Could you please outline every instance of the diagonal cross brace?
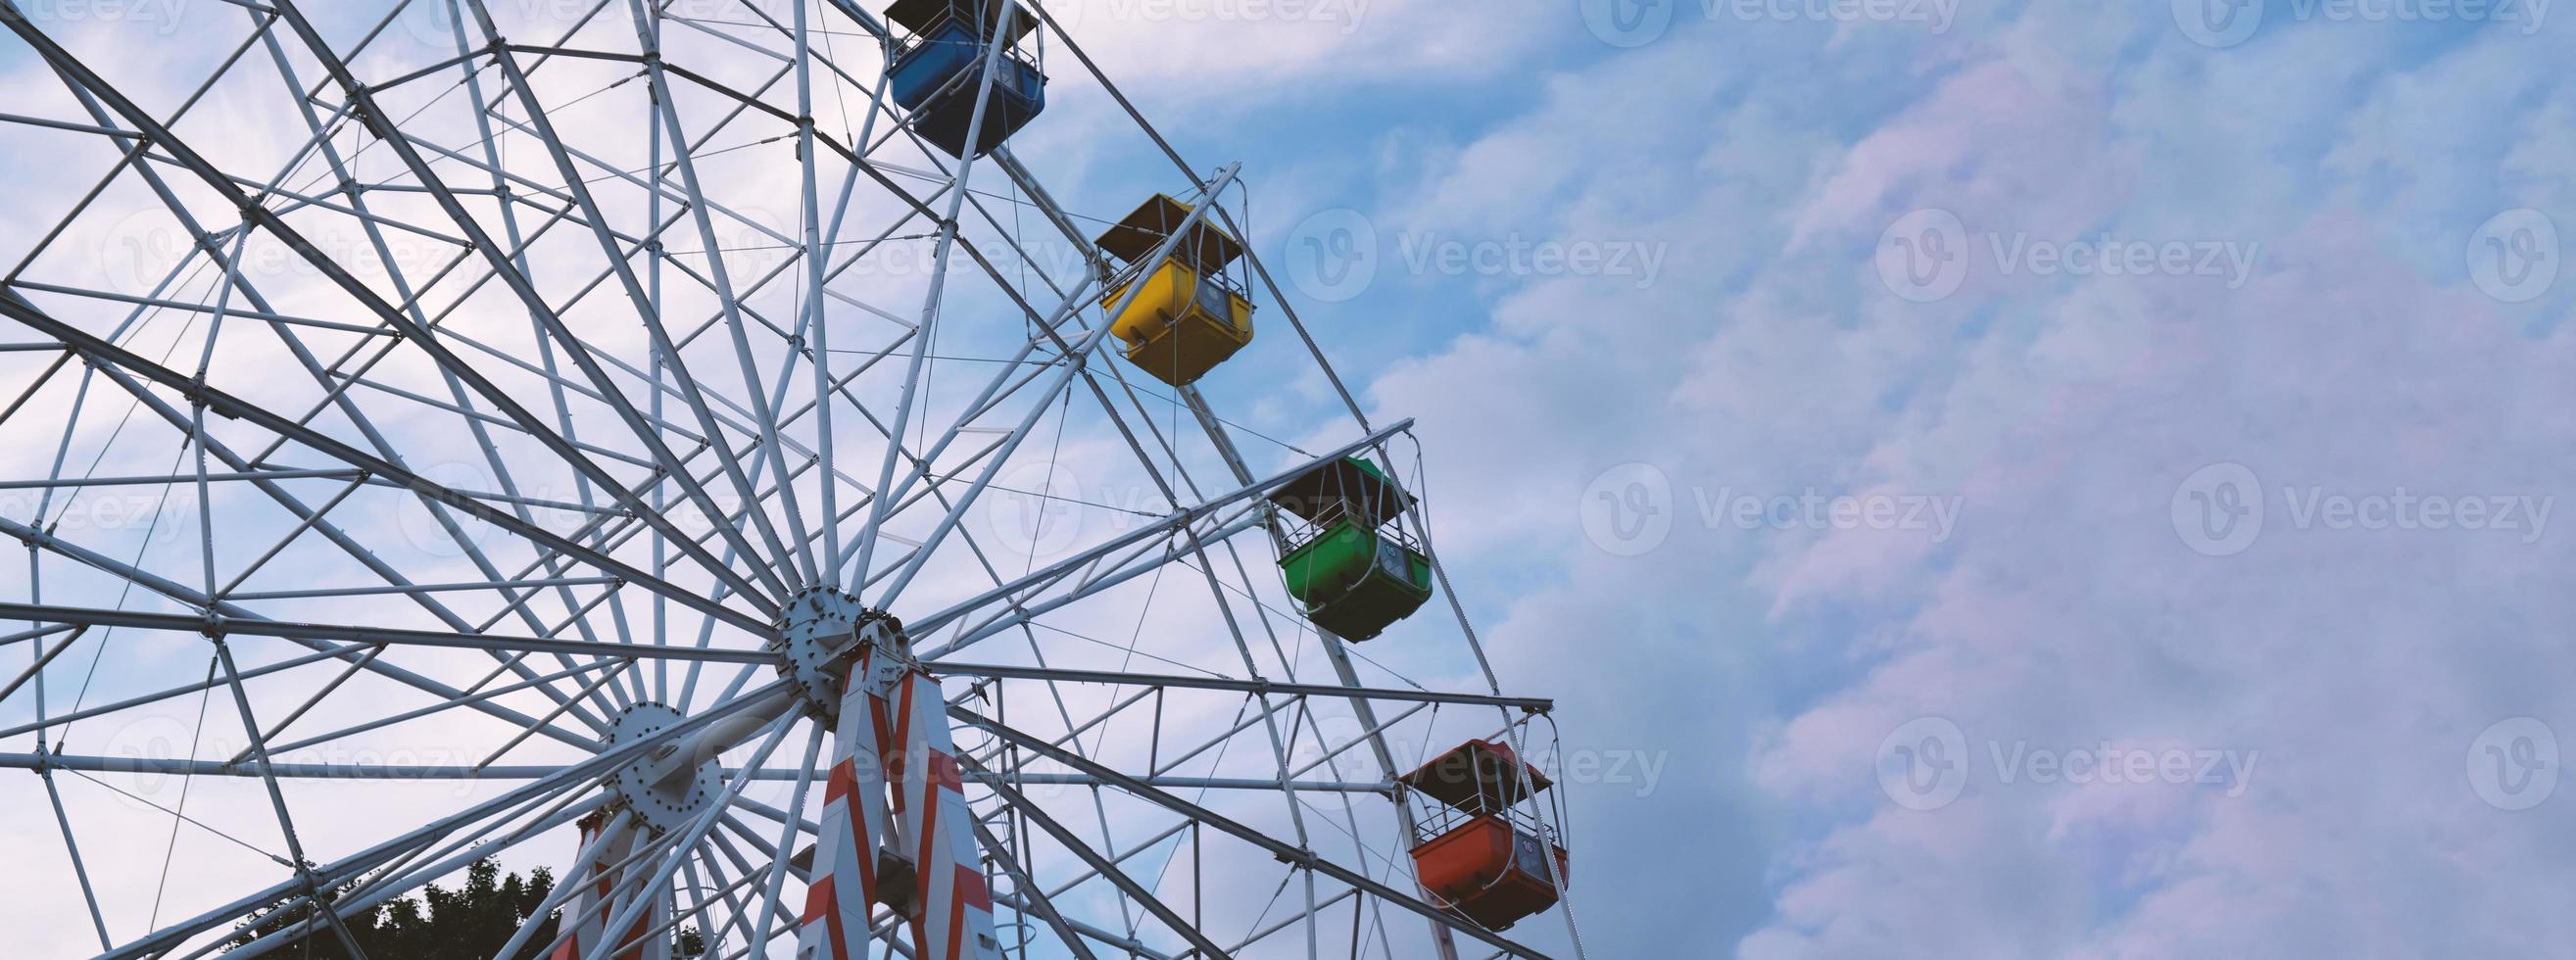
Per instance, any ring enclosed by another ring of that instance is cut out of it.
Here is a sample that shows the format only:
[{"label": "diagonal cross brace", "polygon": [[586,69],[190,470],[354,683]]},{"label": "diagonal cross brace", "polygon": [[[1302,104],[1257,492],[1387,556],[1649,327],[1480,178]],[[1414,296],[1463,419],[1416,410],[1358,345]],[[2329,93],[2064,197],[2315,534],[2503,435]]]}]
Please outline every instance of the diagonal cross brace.
[{"label": "diagonal cross brace", "polygon": [[409,470],[153,362],[50,316],[11,291],[0,290],[0,313],[56,337],[76,351],[168,387],[222,415],[246,421],[370,473],[394,481],[468,515],[734,625],[765,635],[773,625],[715,602],[696,591],[687,591],[588,547],[520,520],[517,516],[431,481]]},{"label": "diagonal cross brace", "polygon": [[[272,211],[245,193],[225,174],[31,23],[14,2],[0,0],[0,20],[49,63],[96,96],[133,126],[139,136],[159,147],[239,210],[243,217],[295,250],[349,296],[408,339],[442,368],[448,369],[565,462],[605,488],[647,523],[663,529],[685,553],[768,617],[777,611],[768,596],[695,542],[625,485],[448,348],[428,329],[388,303]],[[500,277],[522,297],[600,387],[606,400],[665,465],[676,462],[657,435],[607,379],[587,352],[545,305],[525,277],[498,263]],[[384,141],[410,164],[479,250],[494,258],[503,255],[400,136]],[[374,129],[372,102],[306,24],[286,6],[289,21],[339,79],[358,96],[361,116]],[[737,547],[746,557],[759,555],[742,544]],[[723,516],[723,510],[707,509],[710,516]]]},{"label": "diagonal cross brace", "polygon": [[1046,741],[955,705],[947,709],[953,718],[988,731],[1005,740],[1100,779],[1131,794],[1262,848],[1283,861],[1320,873],[1387,902],[1401,906],[1489,944],[1510,955],[1545,960],[1545,955],[1446,913],[1414,897],[1306,850],[1278,841],[1254,829]]}]

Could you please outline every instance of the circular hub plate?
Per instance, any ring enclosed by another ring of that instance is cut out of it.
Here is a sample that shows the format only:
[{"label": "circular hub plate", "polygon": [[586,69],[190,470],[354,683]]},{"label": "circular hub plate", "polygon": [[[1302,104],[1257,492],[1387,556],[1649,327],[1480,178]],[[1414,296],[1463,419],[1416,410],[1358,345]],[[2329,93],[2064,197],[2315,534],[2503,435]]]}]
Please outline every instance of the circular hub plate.
[{"label": "circular hub plate", "polygon": [[[705,810],[722,788],[721,771],[710,757],[688,776],[661,787],[651,783],[650,771],[674,745],[666,743],[621,767],[607,779],[607,786],[657,834],[683,828]],[[678,710],[658,702],[639,702],[618,716],[612,727],[611,746],[630,743],[681,722],[683,716]],[[683,734],[674,742],[688,739]]]},{"label": "circular hub plate", "polygon": [[781,613],[778,636],[769,647],[779,657],[778,673],[796,689],[812,715],[828,721],[835,720],[844,691],[850,655],[865,640],[901,649],[900,626],[890,615],[864,607],[857,597],[835,588],[810,589],[792,598]]}]

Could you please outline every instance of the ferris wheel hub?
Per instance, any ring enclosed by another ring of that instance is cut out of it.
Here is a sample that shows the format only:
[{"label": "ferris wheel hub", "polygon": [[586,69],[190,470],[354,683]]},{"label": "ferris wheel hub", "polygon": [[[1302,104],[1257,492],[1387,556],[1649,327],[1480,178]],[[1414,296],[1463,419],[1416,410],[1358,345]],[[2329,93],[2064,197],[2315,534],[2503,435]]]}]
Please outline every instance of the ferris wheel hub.
[{"label": "ferris wheel hub", "polygon": [[767,647],[778,658],[776,668],[810,715],[827,721],[836,720],[851,663],[857,652],[872,645],[899,662],[911,661],[911,644],[899,620],[887,612],[865,606],[854,594],[832,587],[810,587],[795,594],[783,605],[777,633]]},{"label": "ferris wheel hub", "polygon": [[[723,788],[722,772],[713,755],[675,768],[675,755],[685,747],[677,743],[644,753],[607,777],[603,785],[655,835],[682,829],[703,812]],[[657,702],[640,701],[618,714],[611,725],[611,746],[640,740],[686,719],[678,709]]]}]

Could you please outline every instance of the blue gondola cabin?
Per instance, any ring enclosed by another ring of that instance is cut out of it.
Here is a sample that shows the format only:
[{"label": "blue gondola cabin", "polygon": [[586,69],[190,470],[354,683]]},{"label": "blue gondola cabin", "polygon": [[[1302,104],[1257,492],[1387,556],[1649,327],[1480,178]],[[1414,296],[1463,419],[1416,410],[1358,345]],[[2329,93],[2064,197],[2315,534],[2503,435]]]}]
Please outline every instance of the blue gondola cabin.
[{"label": "blue gondola cabin", "polygon": [[[887,19],[907,31],[887,72],[887,97],[910,113],[910,125],[917,134],[953,157],[981,156],[1008,139],[1043,110],[1046,76],[1021,45],[1037,26],[1037,16],[1024,5],[997,0],[898,0],[886,10]],[[995,70],[990,94],[971,155],[966,148],[977,105],[977,82],[989,58]],[[1007,13],[1009,27],[996,39],[996,28]],[[987,55],[996,41],[1002,47],[997,56]]]}]

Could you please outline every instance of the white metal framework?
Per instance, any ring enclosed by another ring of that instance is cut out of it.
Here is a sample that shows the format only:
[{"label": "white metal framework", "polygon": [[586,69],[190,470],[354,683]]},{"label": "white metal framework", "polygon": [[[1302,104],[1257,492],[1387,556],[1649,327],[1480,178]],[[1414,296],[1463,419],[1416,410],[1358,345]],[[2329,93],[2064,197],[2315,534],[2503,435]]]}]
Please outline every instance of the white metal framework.
[{"label": "white metal framework", "polygon": [[[0,0],[21,63],[59,83],[0,112],[17,163],[39,154],[69,188],[36,191],[20,169],[10,207],[52,223],[0,277],[0,524],[14,541],[0,615],[0,764],[28,774],[58,831],[86,916],[105,957],[253,957],[313,937],[359,950],[345,923],[490,855],[551,868],[560,882],[502,955],[662,958],[692,928],[711,957],[1540,956],[1428,904],[1404,851],[1415,824],[1393,778],[1462,736],[1523,738],[1548,701],[1502,694],[1457,600],[1361,651],[1299,619],[1271,567],[1282,525],[1265,494],[1314,467],[1353,454],[1395,466],[1412,423],[1370,423],[1256,256],[1268,337],[1209,383],[1249,407],[1319,385],[1350,425],[1290,424],[1303,449],[1222,414],[1197,387],[1164,387],[1100,349],[1139,265],[1113,269],[1086,238],[1138,191],[1164,190],[1233,236],[1246,236],[1237,167],[1192,168],[1038,6],[1061,112],[1151,145],[1171,169],[1085,176],[1087,204],[1061,205],[1035,172],[1077,119],[1050,115],[972,163],[927,147],[882,92],[896,41],[878,12],[845,0],[311,3],[235,0],[193,6],[179,31],[100,32]],[[101,748],[140,717],[191,724],[166,750]],[[83,801],[112,791],[141,803],[150,843]],[[232,856],[231,890],[170,881],[207,873],[182,839]],[[255,805],[187,802],[197,781],[256,784]],[[119,497],[151,504],[110,522],[99,509]],[[295,921],[259,936],[237,926],[254,915]],[[155,889],[150,914],[107,893]]]}]

